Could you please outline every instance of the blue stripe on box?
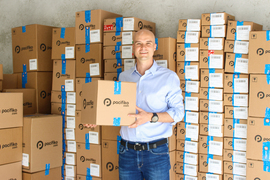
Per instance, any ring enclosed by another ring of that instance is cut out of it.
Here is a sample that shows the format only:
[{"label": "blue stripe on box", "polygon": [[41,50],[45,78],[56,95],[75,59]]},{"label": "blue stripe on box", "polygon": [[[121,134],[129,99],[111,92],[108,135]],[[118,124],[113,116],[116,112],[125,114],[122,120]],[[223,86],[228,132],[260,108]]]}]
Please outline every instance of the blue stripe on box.
[{"label": "blue stripe on box", "polygon": [[62,27],[61,30],[60,38],[64,39],[65,37],[65,32],[66,28]]},{"label": "blue stripe on box", "polygon": [[114,95],[118,95],[121,94],[121,81],[117,82],[118,81],[114,81]]},{"label": "blue stripe on box", "polygon": [[123,27],[123,17],[117,17],[116,20],[116,30],[117,32],[121,32],[121,27]]},{"label": "blue stripe on box", "polygon": [[121,118],[119,117],[114,117],[113,120],[113,126],[120,126],[121,120]]},{"label": "blue stripe on box", "polygon": [[86,10],[85,13],[85,22],[87,23],[91,22],[91,10]]}]

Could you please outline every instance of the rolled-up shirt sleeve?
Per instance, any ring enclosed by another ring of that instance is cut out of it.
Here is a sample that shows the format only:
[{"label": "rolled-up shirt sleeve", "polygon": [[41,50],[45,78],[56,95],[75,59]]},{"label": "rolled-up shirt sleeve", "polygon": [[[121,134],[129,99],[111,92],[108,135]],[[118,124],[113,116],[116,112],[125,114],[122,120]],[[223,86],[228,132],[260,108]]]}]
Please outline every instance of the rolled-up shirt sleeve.
[{"label": "rolled-up shirt sleeve", "polygon": [[175,73],[172,73],[172,74],[169,79],[169,80],[171,83],[170,85],[171,87],[167,94],[166,99],[168,107],[168,110],[166,111],[174,120],[174,122],[172,122],[172,125],[174,125],[184,119],[184,109],[183,100],[182,91],[180,88],[180,81],[178,77]]}]

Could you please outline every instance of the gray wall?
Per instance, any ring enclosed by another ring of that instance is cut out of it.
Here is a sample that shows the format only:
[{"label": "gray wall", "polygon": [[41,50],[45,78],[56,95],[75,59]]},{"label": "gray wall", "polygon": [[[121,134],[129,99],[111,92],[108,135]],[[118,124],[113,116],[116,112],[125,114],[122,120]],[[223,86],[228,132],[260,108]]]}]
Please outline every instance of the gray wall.
[{"label": "gray wall", "polygon": [[75,12],[86,10],[101,9],[121,14],[125,17],[132,16],[151,21],[156,22],[156,37],[171,37],[176,38],[176,34],[178,26],[178,20],[181,19],[200,18],[202,13],[220,12],[224,11],[235,16],[238,21],[251,21],[264,25],[264,30],[268,30],[270,26],[270,13],[269,9],[270,5],[270,1],[266,0],[181,0],[77,0],[79,1],[71,0],[0,0],[0,64],[4,64],[4,73],[12,73],[12,49],[11,28],[31,24],[40,24],[61,27],[75,27]]}]

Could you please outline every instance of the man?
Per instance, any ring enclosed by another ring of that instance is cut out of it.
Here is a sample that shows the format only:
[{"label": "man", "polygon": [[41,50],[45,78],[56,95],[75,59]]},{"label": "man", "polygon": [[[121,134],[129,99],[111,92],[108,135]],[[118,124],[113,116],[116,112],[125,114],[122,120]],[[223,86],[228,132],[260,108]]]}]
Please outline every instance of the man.
[{"label": "man", "polygon": [[151,31],[143,29],[135,34],[133,47],[137,62],[135,67],[121,73],[119,77],[119,81],[137,82],[137,97],[136,102],[138,114],[130,114],[127,116],[135,117],[136,121],[128,127],[126,126],[121,127],[120,133],[122,138],[119,153],[119,174],[120,180],[169,180],[170,163],[168,145],[167,139],[172,135],[172,126],[183,119],[184,115],[183,101],[182,92],[180,88],[180,82],[178,77],[175,72],[157,65],[153,58],[154,51],[156,50],[155,37]]}]

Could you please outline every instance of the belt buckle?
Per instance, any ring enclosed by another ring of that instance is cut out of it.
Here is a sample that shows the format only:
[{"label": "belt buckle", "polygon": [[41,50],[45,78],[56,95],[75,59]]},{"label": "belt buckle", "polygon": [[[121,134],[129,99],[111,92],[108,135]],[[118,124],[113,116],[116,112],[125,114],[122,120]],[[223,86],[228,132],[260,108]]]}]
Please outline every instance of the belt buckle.
[{"label": "belt buckle", "polygon": [[[141,146],[142,147],[140,143],[135,143],[134,148],[135,151],[141,151],[142,150]],[[137,148],[138,148],[138,149],[137,150]]]}]

